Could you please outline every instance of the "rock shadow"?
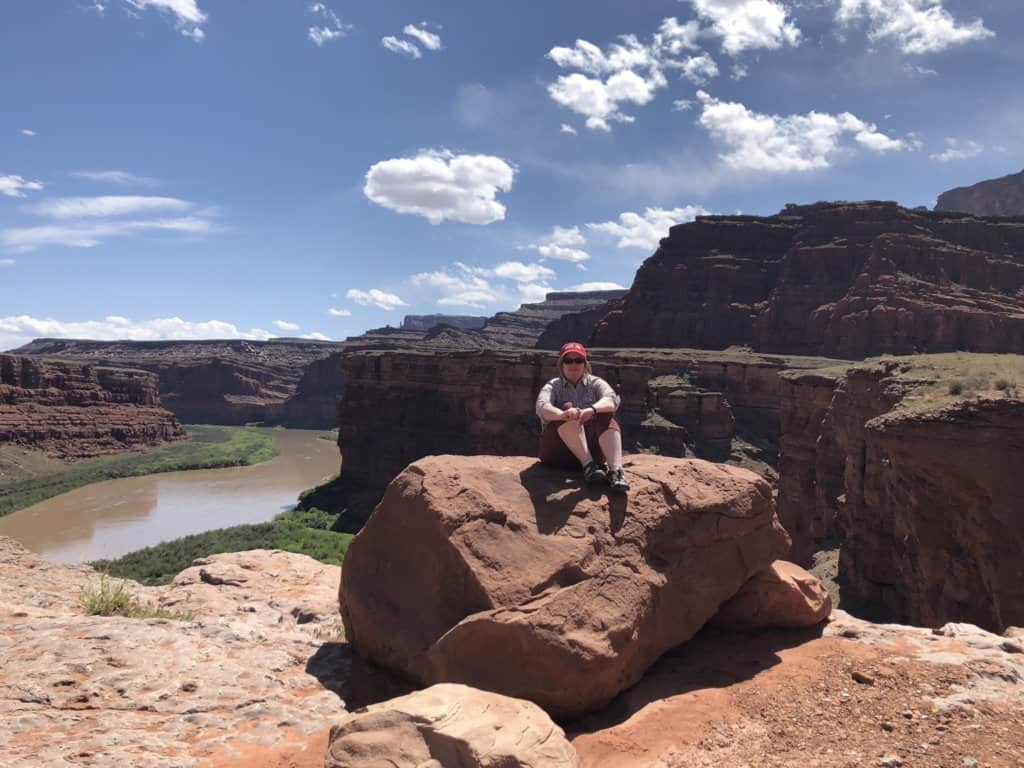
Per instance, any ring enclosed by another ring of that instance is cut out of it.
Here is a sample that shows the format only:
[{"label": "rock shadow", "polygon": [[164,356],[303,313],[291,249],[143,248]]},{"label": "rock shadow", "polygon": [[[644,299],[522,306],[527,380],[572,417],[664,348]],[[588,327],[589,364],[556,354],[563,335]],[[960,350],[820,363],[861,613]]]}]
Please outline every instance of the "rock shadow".
[{"label": "rock shadow", "polygon": [[[609,524],[612,531],[617,532],[624,522],[628,506],[628,497],[624,494],[613,493],[607,486],[585,484],[581,473],[545,465],[538,461],[520,473],[520,481],[527,490],[534,508],[538,531],[544,534],[552,534],[560,530],[571,516],[578,502],[584,499],[598,500],[603,496],[608,497],[610,516]],[[554,493],[560,493],[559,503],[552,503],[549,499]]]},{"label": "rock shadow", "polygon": [[727,630],[705,627],[691,640],[669,651],[647,670],[640,682],[618,695],[605,709],[560,723],[570,738],[611,728],[624,722],[649,704],[696,690],[726,687],[751,678],[781,662],[778,651],[798,646],[821,637],[827,622],[811,628],[790,630],[774,629],[746,630]]},{"label": "rock shadow", "polygon": [[410,693],[420,686],[368,661],[359,656],[348,642],[326,642],[307,660],[305,671],[317,679],[324,688],[336,694],[344,703],[346,710],[351,711]]}]

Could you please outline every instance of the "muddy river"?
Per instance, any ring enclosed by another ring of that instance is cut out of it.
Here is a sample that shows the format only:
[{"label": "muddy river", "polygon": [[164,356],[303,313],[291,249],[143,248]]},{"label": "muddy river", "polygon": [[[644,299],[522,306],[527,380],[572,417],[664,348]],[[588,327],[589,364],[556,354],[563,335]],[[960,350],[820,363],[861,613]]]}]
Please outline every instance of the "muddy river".
[{"label": "muddy river", "polygon": [[294,504],[299,493],[338,471],[340,464],[338,449],[334,442],[317,437],[323,431],[271,430],[279,455],[270,461],[256,466],[168,473],[108,481],[84,487],[0,518],[0,535],[12,537],[52,561],[70,563],[117,557],[133,550],[193,533],[244,523],[264,522]]}]

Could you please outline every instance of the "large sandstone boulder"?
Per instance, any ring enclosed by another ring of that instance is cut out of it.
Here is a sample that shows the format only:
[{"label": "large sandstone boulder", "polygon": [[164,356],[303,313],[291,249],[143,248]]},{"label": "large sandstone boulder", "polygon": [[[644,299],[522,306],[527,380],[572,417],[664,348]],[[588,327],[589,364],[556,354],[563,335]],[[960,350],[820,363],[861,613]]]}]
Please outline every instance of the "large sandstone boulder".
[{"label": "large sandstone boulder", "polygon": [[827,619],[832,609],[832,601],[826,589],[817,578],[799,566],[779,559],[767,569],[756,574],[742,586],[739,592],[724,604],[714,619],[714,625],[739,629],[756,628],[800,628],[813,626]]},{"label": "large sandstone boulder", "polygon": [[576,754],[561,728],[555,725],[544,711],[532,703],[456,684],[439,684],[424,690],[378,704],[348,715],[332,729],[325,768],[497,768],[576,768],[580,765]]},{"label": "large sandstone boulder", "polygon": [[550,469],[527,457],[435,456],[412,463],[392,483],[364,529],[350,544],[342,570],[340,601],[347,638],[361,655],[424,683],[459,682],[536,702],[554,714],[569,715],[597,708],[636,682],[661,653],[691,638],[750,577],[787,552],[789,541],[776,517],[769,484],[749,471],[708,462],[636,455],[626,461],[626,478],[633,486],[628,498],[583,485],[579,475]]}]

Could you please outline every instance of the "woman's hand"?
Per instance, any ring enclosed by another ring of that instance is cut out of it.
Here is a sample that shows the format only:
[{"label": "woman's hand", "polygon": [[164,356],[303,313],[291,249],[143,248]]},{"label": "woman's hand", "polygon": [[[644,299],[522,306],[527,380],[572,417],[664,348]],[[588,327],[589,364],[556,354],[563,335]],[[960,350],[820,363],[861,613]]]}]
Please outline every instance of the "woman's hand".
[{"label": "woman's hand", "polygon": [[596,410],[588,406],[580,411],[580,415],[579,417],[582,423],[586,424],[596,416]]},{"label": "woman's hand", "polygon": [[564,420],[569,421],[577,420],[580,418],[581,410],[575,407],[571,407],[563,410],[563,416]]}]

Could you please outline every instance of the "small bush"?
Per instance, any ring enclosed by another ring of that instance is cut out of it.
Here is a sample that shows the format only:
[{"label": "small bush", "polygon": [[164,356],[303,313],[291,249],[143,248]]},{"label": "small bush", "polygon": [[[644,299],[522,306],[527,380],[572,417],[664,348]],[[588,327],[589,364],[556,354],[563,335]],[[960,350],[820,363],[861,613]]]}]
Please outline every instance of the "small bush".
[{"label": "small bush", "polygon": [[80,594],[80,603],[83,609],[88,615],[109,616],[118,616],[143,619],[156,618],[180,621],[192,621],[193,615],[187,612],[169,610],[143,602],[126,590],[123,582],[113,586],[111,581],[104,573],[100,579],[98,587],[90,589],[83,588]]},{"label": "small bush", "polygon": [[951,395],[958,395],[962,394],[964,390],[964,386],[963,382],[959,381],[954,381],[949,384],[948,389],[948,393]]},{"label": "small bush", "polygon": [[995,381],[993,385],[996,390],[1004,391],[1010,388],[1011,382],[1004,378],[1000,378]]}]

